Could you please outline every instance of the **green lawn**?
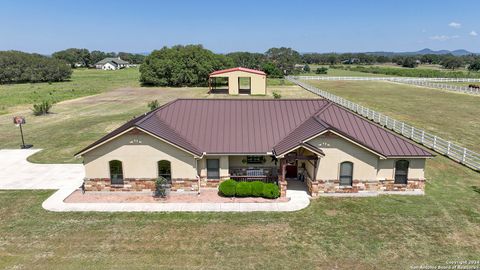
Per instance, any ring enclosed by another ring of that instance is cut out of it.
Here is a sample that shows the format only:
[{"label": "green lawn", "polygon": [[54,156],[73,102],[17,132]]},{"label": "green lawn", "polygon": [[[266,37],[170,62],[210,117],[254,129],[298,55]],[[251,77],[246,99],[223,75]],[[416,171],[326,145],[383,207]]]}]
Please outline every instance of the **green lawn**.
[{"label": "green lawn", "polygon": [[363,82],[341,81],[311,81],[305,81],[322,89],[378,111],[402,121],[410,123],[419,128],[424,129],[443,138],[454,141],[475,151],[480,153],[480,122],[478,118],[480,114],[480,97],[447,91],[386,82]]},{"label": "green lawn", "polygon": [[53,193],[49,191],[0,191],[0,269],[99,269],[110,268],[133,269],[321,269],[408,269],[415,265],[445,265],[446,261],[479,260],[480,249],[480,175],[442,157],[438,157],[427,163],[427,183],[425,196],[382,196],[374,198],[317,198],[307,209],[292,213],[54,213],[43,210],[40,203]]},{"label": "green lawn", "polygon": [[27,107],[31,107],[33,103],[41,101],[45,99],[52,99],[58,102],[71,99],[97,94],[120,87],[135,87],[139,86],[139,73],[138,68],[129,68],[115,71],[108,71],[92,69],[75,69],[69,81],[52,83],[30,83],[18,84],[0,85],[0,114],[4,114],[9,112],[13,112]]},{"label": "green lawn", "polygon": [[[79,163],[82,159],[76,159],[73,155],[86,146],[95,141],[133,117],[148,111],[147,102],[157,99],[161,105],[177,98],[245,98],[245,96],[207,95],[208,88],[122,88],[106,92],[101,94],[63,102],[54,105],[52,113],[46,116],[35,116],[28,110],[19,111],[9,114],[0,115],[0,148],[17,148],[20,144],[19,129],[12,124],[12,115],[26,115],[27,123],[23,129],[27,143],[33,144],[35,148],[45,149],[29,158],[31,162],[48,163]],[[320,98],[296,86],[278,84],[267,88],[268,95],[264,96],[254,96],[250,98],[272,98],[272,91],[276,91],[284,98]]]},{"label": "green lawn", "polygon": [[324,66],[328,68],[327,74],[316,74],[315,71],[318,67],[321,67],[321,65],[310,65],[311,71],[307,73],[303,73],[298,75],[305,76],[345,76],[366,77],[397,77],[395,76],[388,75],[382,74],[375,74],[348,70],[338,69],[329,68],[328,66]]}]

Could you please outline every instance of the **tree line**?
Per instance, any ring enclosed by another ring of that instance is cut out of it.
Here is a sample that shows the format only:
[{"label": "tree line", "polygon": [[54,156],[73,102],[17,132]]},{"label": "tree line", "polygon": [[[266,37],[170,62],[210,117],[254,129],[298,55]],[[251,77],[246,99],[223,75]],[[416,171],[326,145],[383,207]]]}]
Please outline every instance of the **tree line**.
[{"label": "tree line", "polygon": [[128,62],[132,64],[141,64],[145,58],[145,56],[141,54],[136,54],[124,52],[114,53],[116,52],[105,52],[97,50],[89,51],[88,49],[71,48],[59,51],[53,53],[51,57],[58,59],[63,60],[69,64],[72,68],[81,67],[92,67],[98,62],[105,58],[109,57],[114,58],[119,57],[123,60]]},{"label": "tree line", "polygon": [[29,82],[33,83],[38,82],[57,82],[69,79],[72,73],[72,69],[65,61],[37,54],[33,54],[16,51],[0,51],[0,84],[17,83],[22,83]]}]

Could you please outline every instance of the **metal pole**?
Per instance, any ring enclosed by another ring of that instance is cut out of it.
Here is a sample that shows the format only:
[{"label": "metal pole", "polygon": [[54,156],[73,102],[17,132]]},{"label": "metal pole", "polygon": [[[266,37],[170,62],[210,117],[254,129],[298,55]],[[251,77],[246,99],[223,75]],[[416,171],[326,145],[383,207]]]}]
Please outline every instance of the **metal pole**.
[{"label": "metal pole", "polygon": [[25,148],[24,137],[23,135],[22,124],[19,124],[21,136],[22,142],[22,149],[24,149]]}]

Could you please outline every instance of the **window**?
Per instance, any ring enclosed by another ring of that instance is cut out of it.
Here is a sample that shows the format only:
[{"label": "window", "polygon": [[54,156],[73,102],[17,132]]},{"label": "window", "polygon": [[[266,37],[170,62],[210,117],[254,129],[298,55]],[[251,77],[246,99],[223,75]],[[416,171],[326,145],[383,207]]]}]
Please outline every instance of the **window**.
[{"label": "window", "polygon": [[341,187],[342,186],[352,186],[353,174],[353,163],[351,162],[342,162],[340,165],[340,176],[339,178]]},{"label": "window", "polygon": [[218,179],[220,178],[219,163],[219,159],[207,159],[207,179]]},{"label": "window", "polygon": [[405,160],[397,160],[395,164],[395,176],[394,183],[397,184],[407,184],[408,175],[409,161]]},{"label": "window", "polygon": [[122,162],[118,160],[113,160],[109,162],[111,184],[115,184],[122,185],[123,183],[123,171]]},{"label": "window", "polygon": [[171,180],[171,165],[170,161],[166,160],[160,160],[162,161],[158,161],[158,175],[159,177],[163,177],[169,181]]}]

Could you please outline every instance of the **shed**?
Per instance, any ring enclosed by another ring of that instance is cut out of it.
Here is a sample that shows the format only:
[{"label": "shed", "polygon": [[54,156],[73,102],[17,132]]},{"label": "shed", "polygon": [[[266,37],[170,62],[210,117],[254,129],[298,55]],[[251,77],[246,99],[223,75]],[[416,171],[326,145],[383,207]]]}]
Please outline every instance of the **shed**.
[{"label": "shed", "polygon": [[245,94],[258,95],[266,95],[266,73],[262,71],[240,67],[239,67],[215,71],[209,74],[209,93],[227,93],[231,95]]}]

